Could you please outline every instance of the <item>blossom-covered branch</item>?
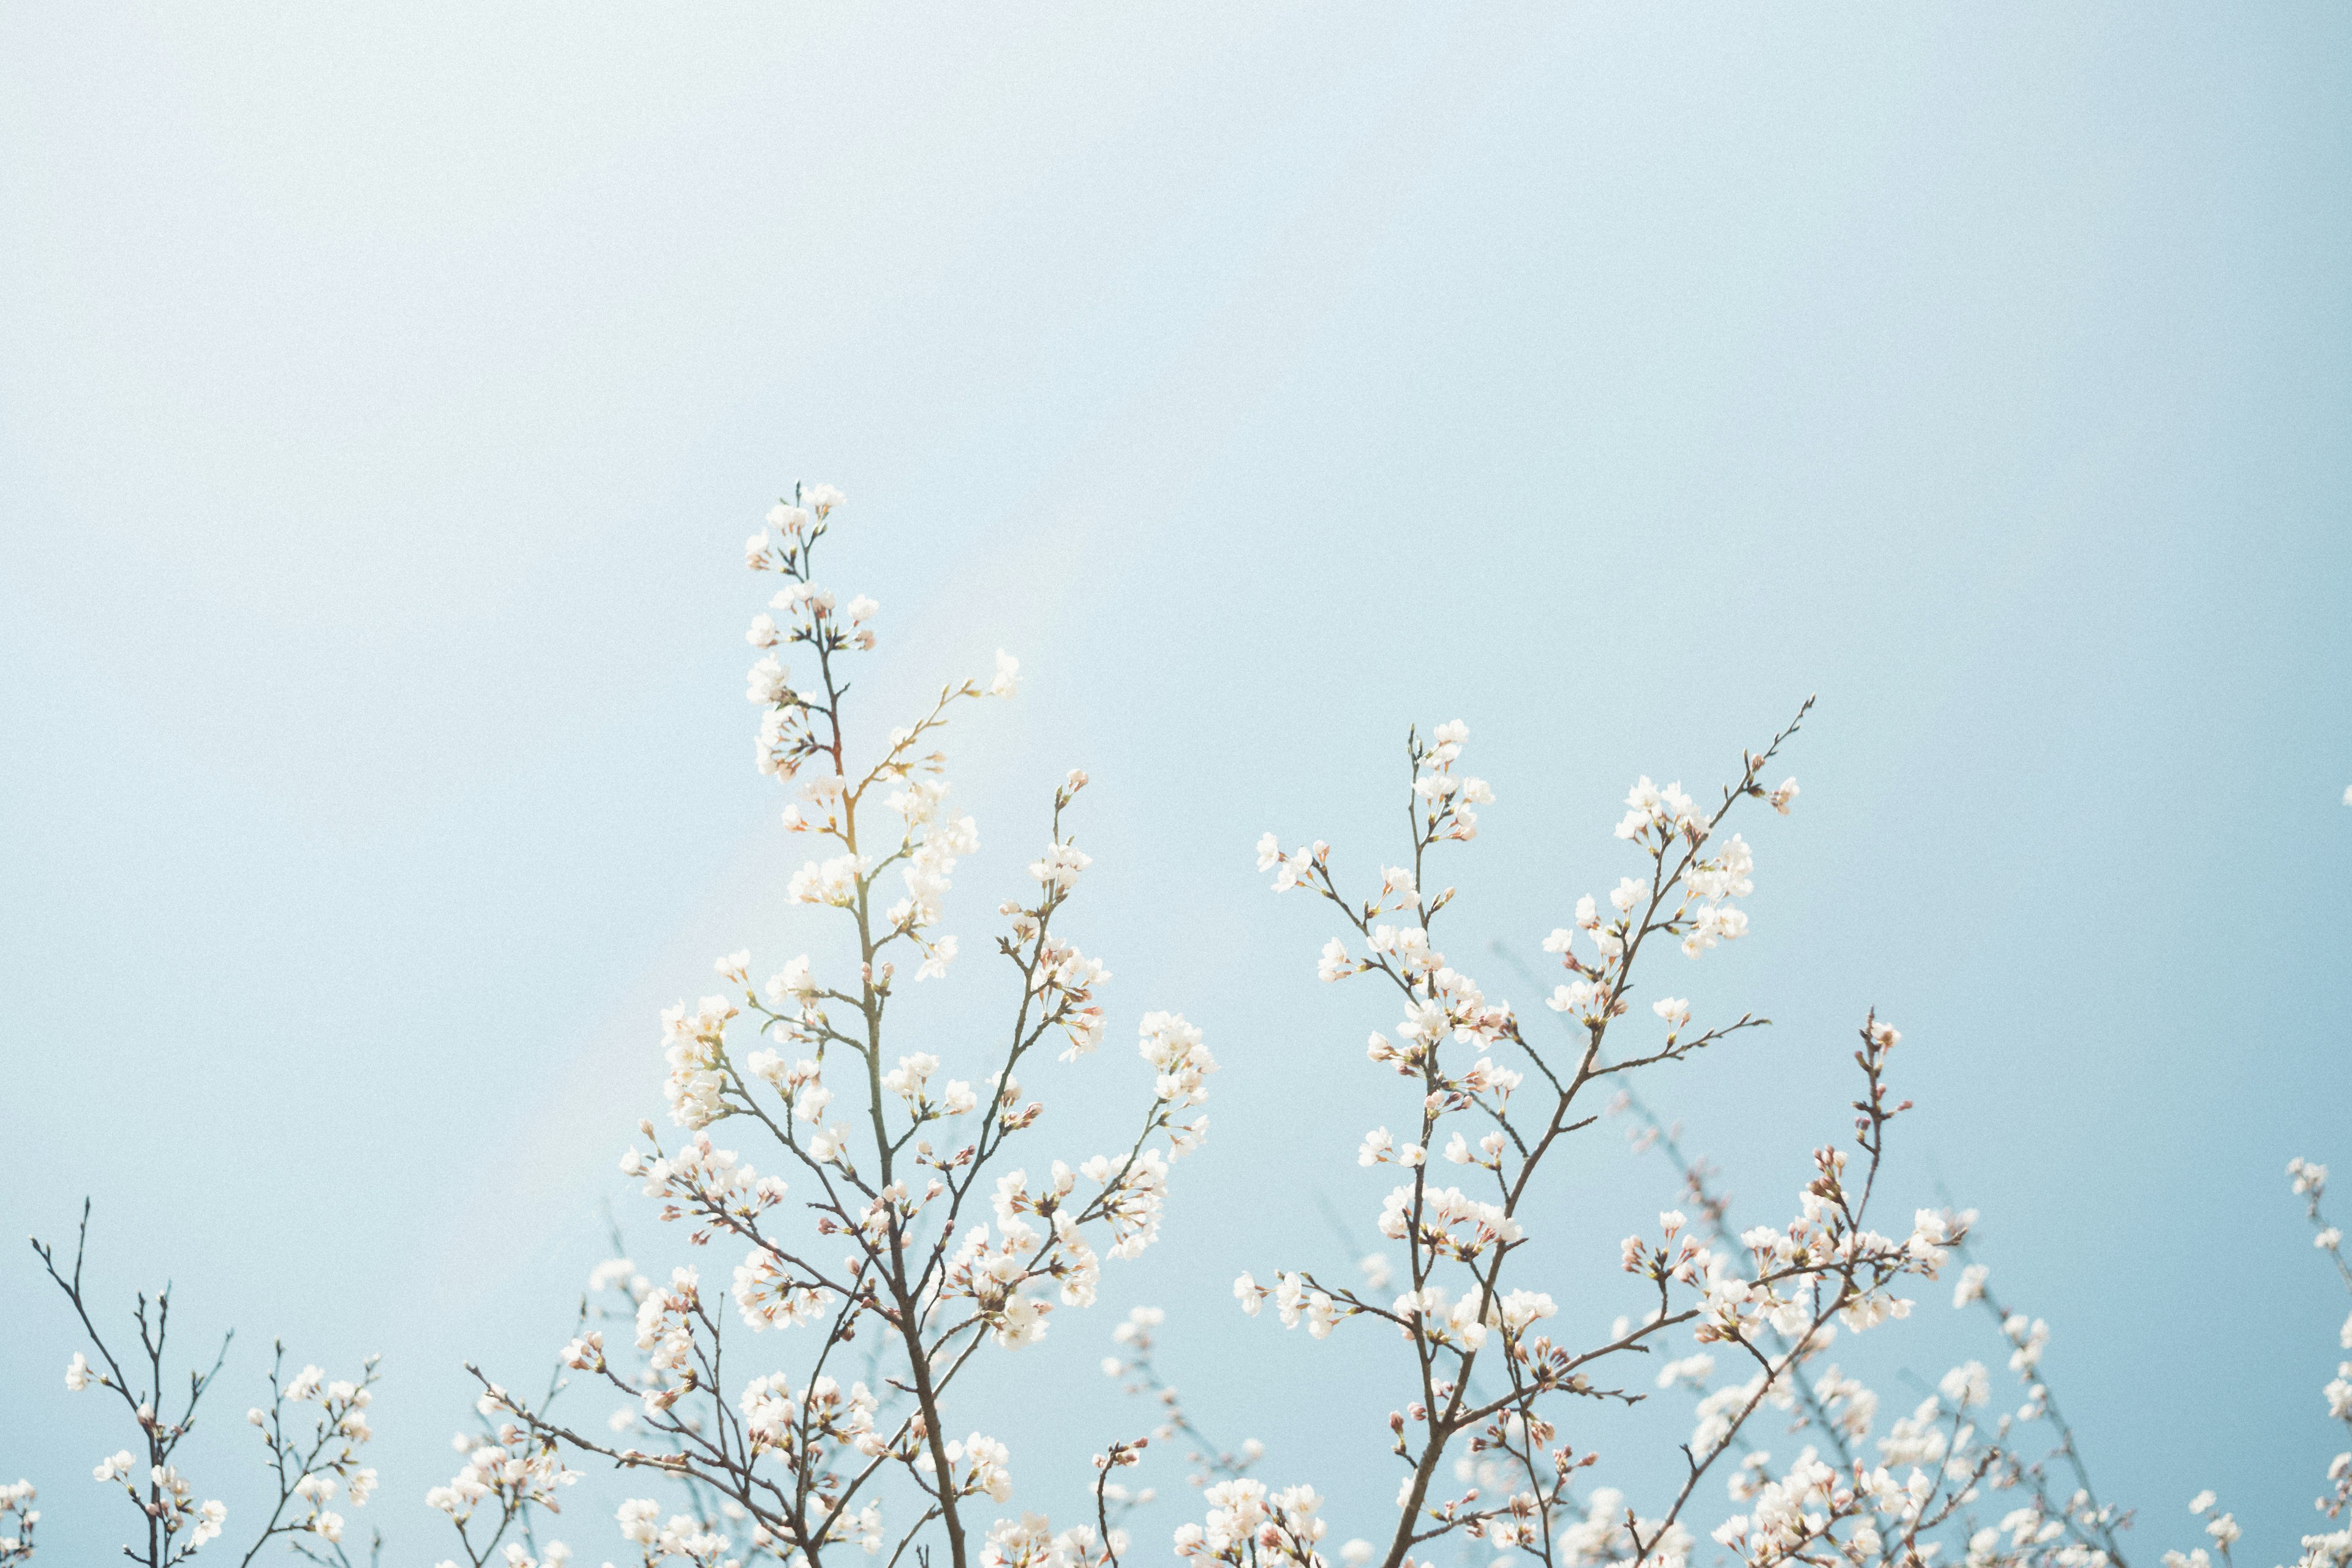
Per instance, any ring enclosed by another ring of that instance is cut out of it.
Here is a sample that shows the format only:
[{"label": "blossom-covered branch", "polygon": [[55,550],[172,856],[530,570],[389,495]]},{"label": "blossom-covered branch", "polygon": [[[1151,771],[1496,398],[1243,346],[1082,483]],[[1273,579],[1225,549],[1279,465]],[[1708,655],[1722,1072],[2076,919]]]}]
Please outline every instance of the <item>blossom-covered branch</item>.
[{"label": "blossom-covered branch", "polygon": [[[1344,891],[1321,841],[1286,851],[1270,833],[1258,848],[1278,892],[1304,887],[1339,910],[1349,932],[1325,944],[1318,973],[1327,982],[1378,973],[1400,1001],[1404,1021],[1369,1040],[1368,1056],[1417,1089],[1412,1129],[1402,1140],[1383,1126],[1365,1135],[1359,1163],[1402,1170],[1380,1213],[1381,1234],[1407,1245],[1409,1289],[1385,1303],[1296,1269],[1278,1271],[1270,1289],[1244,1274],[1235,1292],[1253,1314],[1266,1299],[1318,1339],[1354,1316],[1388,1321],[1407,1343],[1412,1395],[1390,1418],[1392,1452],[1405,1463],[1383,1568],[1400,1568],[1416,1549],[1457,1531],[1555,1563],[1612,1561],[1680,1563],[1690,1544],[1681,1518],[1700,1479],[1791,1369],[1840,1325],[1856,1331],[1909,1310],[1894,1288],[1906,1274],[1934,1275],[1961,1235],[1951,1216],[1921,1210],[1906,1237],[1882,1237],[1865,1224],[1890,1122],[1908,1106],[1888,1099],[1885,1069],[1899,1036],[1873,1016],[1861,1029],[1855,1152],[1823,1147],[1790,1225],[1702,1238],[1679,1211],[1660,1215],[1660,1240],[1627,1237],[1620,1261],[1651,1293],[1647,1314],[1596,1345],[1573,1349],[1538,1328],[1556,1312],[1553,1297],[1509,1273],[1530,1246],[1522,1215],[1545,1159],[1599,1114],[1584,1109],[1590,1086],[1693,1055],[1767,1021],[1750,1012],[1694,1027],[1691,1003],[1667,995],[1652,1005],[1664,1035],[1612,1055],[1607,1037],[1627,1012],[1643,950],[1665,940],[1692,958],[1746,934],[1754,852],[1724,824],[1739,802],[1761,799],[1784,815],[1798,793],[1793,780],[1768,787],[1764,772],[1811,710],[1809,701],[1704,812],[1679,786],[1637,783],[1615,834],[1643,856],[1643,875],[1621,878],[1603,913],[1593,897],[1543,943],[1568,973],[1548,1000],[1578,1031],[1565,1052],[1528,1038],[1515,1012],[1444,959],[1430,931],[1455,891],[1428,889],[1432,856],[1443,845],[1474,839],[1492,787],[1457,768],[1468,732],[1458,721],[1408,738],[1412,837],[1405,863],[1383,868],[1369,897]],[[1758,1374],[1685,1450],[1685,1481],[1655,1518],[1608,1509],[1573,1519],[1570,1477],[1593,1461],[1559,1438],[1558,1399],[1638,1399],[1606,1381],[1618,1356],[1647,1352],[1678,1328],[1752,1361]],[[1313,1496],[1236,1483],[1179,1541],[1180,1553],[1230,1562],[1297,1540],[1298,1563],[1316,1561]],[[1502,1500],[1433,1495],[1442,1458],[1454,1448],[1508,1456],[1519,1481]],[[1472,1393],[1483,1357],[1508,1386],[1482,1399]],[[1437,1185],[1429,1164],[1440,1150],[1468,1184]],[[1446,1057],[1457,1046],[1475,1055],[1458,1067]]]},{"label": "blossom-covered branch", "polygon": [[[631,1501],[621,1522],[650,1563],[667,1556],[713,1563],[733,1550],[719,1523],[748,1526],[751,1552],[816,1564],[838,1543],[898,1557],[935,1529],[954,1568],[1027,1552],[1034,1522],[985,1519],[984,1507],[1010,1498],[1011,1455],[957,1410],[950,1391],[977,1355],[1034,1342],[1057,1308],[1092,1304],[1104,1259],[1134,1258],[1157,1238],[1171,1163],[1205,1137],[1205,1079],[1216,1066],[1198,1030],[1172,1012],[1143,1014],[1138,1037],[1150,1087],[1126,1136],[1079,1159],[1012,1162],[1045,1110],[1021,1081],[1051,1041],[1066,1064],[1093,1053],[1108,1029],[1100,993],[1109,972],[1066,934],[1071,896],[1091,862],[1066,821],[1087,777],[1071,771],[1053,792],[1043,848],[1028,868],[1031,893],[1001,901],[993,946],[1017,984],[1007,1022],[957,1030],[998,1044],[959,1075],[945,1051],[897,1045],[890,1008],[901,984],[947,979],[961,945],[943,926],[953,872],[980,843],[975,820],[953,808],[938,737],[965,703],[1015,694],[1018,662],[1000,652],[990,677],[951,682],[869,758],[853,754],[844,717],[850,660],[876,649],[878,604],[862,595],[842,602],[814,574],[844,498],[814,485],[781,502],[746,549],[749,565],[782,584],[751,624],[749,697],[762,711],[754,754],[760,771],[794,789],[782,826],[823,846],[789,880],[792,901],[836,919],[855,945],[855,965],[835,975],[806,952],[785,960],[755,988],[749,949],[717,962],[725,991],[665,1014],[666,1099],[680,1141],[666,1143],[647,1120],[622,1167],[695,1246],[730,1242],[736,1261],[723,1293],[688,1266],[641,1289],[627,1339],[640,1360],[616,1361],[601,1327],[584,1327],[561,1357],[572,1373],[629,1401],[607,1435],[580,1429],[483,1376],[485,1399],[546,1445],[686,1484],[717,1508],[664,1519],[653,1500]],[[1055,1552],[1098,1555],[1097,1524],[1040,1538]],[[763,1173],[715,1133],[739,1129],[782,1173]],[[773,1370],[775,1352],[730,1327],[799,1345],[796,1370]],[[853,1345],[883,1349],[853,1376]]]}]

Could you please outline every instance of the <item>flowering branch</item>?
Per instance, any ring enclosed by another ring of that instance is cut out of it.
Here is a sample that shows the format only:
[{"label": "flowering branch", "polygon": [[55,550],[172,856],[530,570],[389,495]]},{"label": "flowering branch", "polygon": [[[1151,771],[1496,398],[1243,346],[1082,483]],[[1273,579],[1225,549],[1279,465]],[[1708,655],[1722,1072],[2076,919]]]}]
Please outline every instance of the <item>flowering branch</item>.
[{"label": "flowering branch", "polygon": [[[1003,900],[995,948],[1019,983],[1012,1017],[985,1074],[950,1079],[938,1052],[893,1050],[887,1027],[902,947],[918,957],[913,982],[947,978],[960,945],[940,928],[956,863],[979,847],[974,819],[952,812],[937,737],[963,702],[1015,694],[1018,662],[1000,652],[992,678],[950,683],[869,762],[853,762],[844,721],[847,660],[875,648],[877,604],[861,595],[843,605],[813,574],[842,497],[821,485],[796,489],[746,547],[749,564],[784,582],[747,635],[760,651],[746,693],[763,710],[755,753],[760,771],[796,788],[783,825],[828,846],[790,879],[793,902],[840,912],[856,942],[856,977],[828,982],[803,954],[753,988],[749,950],[718,961],[728,993],[665,1014],[666,1100],[686,1142],[667,1148],[647,1121],[622,1166],[698,1247],[725,1237],[743,1248],[730,1288],[735,1314],[751,1331],[813,1330],[803,1372],[739,1379],[725,1370],[726,1313],[689,1267],[638,1294],[632,1338],[641,1363],[615,1366],[599,1328],[585,1328],[562,1355],[565,1366],[636,1404],[611,1440],[583,1432],[483,1378],[486,1400],[539,1443],[688,1484],[750,1529],[753,1550],[820,1563],[828,1546],[851,1542],[896,1561],[936,1526],[954,1568],[1024,1549],[1037,1527],[999,1520],[980,1552],[973,1500],[1010,1496],[1010,1457],[1003,1443],[950,1418],[950,1389],[983,1348],[1016,1349],[1043,1336],[1055,1306],[1091,1305],[1104,1257],[1133,1258],[1157,1238],[1171,1160],[1200,1145],[1207,1122],[1194,1114],[1215,1065],[1198,1031],[1174,1013],[1144,1015],[1139,1049],[1155,1073],[1150,1096],[1124,1145],[1032,1179],[1005,1158],[1045,1111],[1019,1081],[1040,1045],[1058,1037],[1065,1063],[1093,1053],[1108,1027],[1098,993],[1109,972],[1062,934],[1066,907],[1090,861],[1065,824],[1087,777],[1073,771],[1054,792],[1045,850],[1028,868],[1035,896]],[[706,1513],[661,1522],[651,1500],[632,1500],[621,1522],[649,1556],[714,1557],[729,1548]],[[785,1177],[761,1173],[710,1131],[731,1119],[805,1186],[794,1208]],[[844,1387],[839,1352],[860,1339],[885,1351]],[[1040,1535],[1038,1550],[1094,1551],[1092,1529]],[[781,657],[789,648],[814,658],[811,679],[798,682]],[[777,1048],[740,1047],[736,1028],[751,1028]]]},{"label": "flowering branch", "polygon": [[134,1314],[147,1372],[137,1389],[93,1322],[81,1284],[91,1205],[85,1203],[70,1273],[60,1271],[51,1247],[36,1237],[31,1244],[47,1276],[66,1296],[102,1366],[93,1366],[81,1352],[75,1354],[66,1374],[67,1388],[77,1393],[96,1385],[112,1392],[122,1402],[141,1433],[144,1464],[127,1448],[102,1461],[92,1472],[98,1482],[119,1484],[145,1519],[144,1550],[125,1544],[123,1554],[152,1568],[173,1568],[221,1533],[226,1510],[217,1501],[196,1502],[186,1480],[171,1462],[174,1451],[194,1425],[199,1403],[225,1361],[230,1336],[226,1336],[210,1369],[189,1372],[186,1399],[176,1419],[162,1409],[170,1310],[170,1287],[165,1285],[152,1300],[142,1292],[137,1296]]},{"label": "flowering branch", "polygon": [[[1743,837],[1720,832],[1737,801],[1764,798],[1784,815],[1798,792],[1793,781],[1768,789],[1762,773],[1811,710],[1810,700],[1704,814],[1677,786],[1637,783],[1616,834],[1645,854],[1646,876],[1620,880],[1606,921],[1591,898],[1544,943],[1573,978],[1556,987],[1549,1005],[1580,1025],[1582,1037],[1559,1059],[1528,1040],[1507,1004],[1495,1003],[1433,948],[1429,927],[1455,894],[1423,892],[1432,850],[1476,837],[1475,807],[1493,802],[1491,786],[1455,769],[1468,732],[1459,722],[1409,736],[1411,864],[1383,868],[1376,895],[1358,900],[1342,891],[1321,841],[1286,853],[1272,834],[1258,847],[1277,891],[1305,887],[1339,910],[1354,934],[1326,944],[1318,974],[1328,982],[1378,972],[1398,994],[1407,1015],[1396,1036],[1373,1035],[1367,1055],[1417,1084],[1421,1107],[1416,1135],[1402,1143],[1384,1127],[1365,1136],[1360,1163],[1402,1165],[1410,1174],[1383,1205],[1382,1234],[1408,1244],[1409,1290],[1386,1308],[1298,1271],[1279,1272],[1270,1290],[1245,1274],[1234,1288],[1247,1311],[1273,1298],[1284,1321],[1321,1339],[1349,1317],[1376,1317],[1397,1327],[1411,1347],[1417,1397],[1390,1417],[1393,1451],[1408,1464],[1384,1568],[1400,1568],[1413,1548],[1457,1531],[1552,1558],[1570,1470],[1584,1466],[1538,1406],[1551,1394],[1630,1401],[1640,1396],[1594,1384],[1591,1373],[1615,1354],[1647,1350],[1656,1335],[1685,1325],[1755,1360],[1760,1373],[1704,1448],[1685,1447],[1686,1479],[1663,1517],[1612,1524],[1636,1562],[1681,1552],[1680,1516],[1701,1476],[1833,1321],[1858,1329],[1908,1310],[1889,1287],[1906,1273],[1933,1274],[1958,1233],[1947,1217],[1922,1211],[1907,1241],[1881,1237],[1864,1226],[1890,1121],[1908,1106],[1888,1102],[1883,1068],[1898,1036],[1872,1017],[1863,1028],[1856,1142],[1865,1158],[1858,1190],[1848,1191],[1844,1152],[1822,1149],[1798,1222],[1743,1236],[1750,1272],[1689,1234],[1680,1213],[1662,1215],[1663,1244],[1628,1238],[1622,1261],[1656,1292],[1648,1321],[1580,1353],[1555,1344],[1533,1326],[1556,1310],[1549,1293],[1505,1287],[1505,1269],[1528,1241],[1519,1215],[1540,1165],[1559,1140],[1591,1124],[1579,1100],[1588,1084],[1688,1057],[1766,1021],[1753,1014],[1692,1030],[1690,1004],[1670,996],[1653,1005],[1666,1037],[1612,1060],[1603,1048],[1612,1024],[1627,1014],[1635,964],[1653,936],[1675,940],[1689,958],[1745,934],[1753,856]],[[1179,1534],[1179,1552],[1224,1561],[1311,1510],[1310,1495],[1270,1501],[1254,1483],[1212,1489],[1210,1521]],[[1430,1498],[1440,1460],[1455,1439],[1511,1455],[1528,1486],[1501,1505]],[[1511,1047],[1550,1090],[1533,1118],[1513,1105],[1525,1076],[1485,1055],[1459,1070],[1442,1062],[1444,1046]],[[1430,1182],[1427,1163],[1443,1131],[1446,1160],[1485,1173],[1491,1198]],[[1478,1401],[1468,1391],[1491,1339],[1507,1373],[1509,1392]],[[1677,1304],[1675,1287],[1696,1288],[1698,1300]],[[1454,1116],[1471,1117],[1471,1131],[1444,1127]]]}]

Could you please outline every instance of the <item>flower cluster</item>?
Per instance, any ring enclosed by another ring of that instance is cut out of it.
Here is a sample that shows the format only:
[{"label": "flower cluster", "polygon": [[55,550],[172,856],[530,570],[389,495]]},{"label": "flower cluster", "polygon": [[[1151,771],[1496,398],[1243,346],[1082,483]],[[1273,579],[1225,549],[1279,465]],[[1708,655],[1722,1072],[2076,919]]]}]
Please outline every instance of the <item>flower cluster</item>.
[{"label": "flower cluster", "polygon": [[[447,1515],[465,1539],[478,1518],[495,1520],[499,1526],[533,1507],[560,1512],[562,1489],[577,1483],[582,1475],[563,1464],[553,1444],[532,1436],[520,1424],[510,1419],[499,1424],[491,1440],[460,1432],[451,1445],[464,1457],[460,1468],[448,1482],[427,1490],[426,1505]],[[499,1409],[502,1394],[498,1391],[485,1396],[485,1403]]]},{"label": "flower cluster", "polygon": [[32,1506],[37,1497],[34,1485],[21,1479],[14,1483],[0,1485],[0,1564],[21,1563],[34,1555],[35,1532],[40,1515]]},{"label": "flower cluster", "polygon": [[260,1432],[277,1489],[278,1501],[264,1527],[262,1541],[279,1535],[309,1537],[332,1544],[341,1542],[347,1520],[333,1505],[340,1501],[352,1508],[364,1507],[378,1484],[378,1471],[360,1462],[362,1449],[373,1436],[367,1415],[378,1373],[376,1358],[366,1360],[357,1379],[329,1379],[319,1366],[306,1365],[289,1378],[285,1375],[283,1345],[277,1347],[270,1380],[271,1403],[247,1410],[247,1422]]},{"label": "flower cluster", "polygon": [[1202,1523],[1187,1523],[1177,1530],[1174,1543],[1177,1555],[1190,1562],[1226,1563],[1237,1568],[1264,1563],[1287,1563],[1298,1568],[1320,1568],[1323,1560],[1316,1548],[1328,1529],[1319,1513],[1323,1500],[1310,1487],[1296,1486],[1272,1492],[1263,1482],[1244,1478],[1220,1481],[1203,1489],[1206,1516]]},{"label": "flower cluster", "polygon": [[[2299,1157],[2290,1162],[2287,1173],[2293,1193],[2305,1200],[2306,1218],[2313,1228],[2313,1246],[2327,1256],[2346,1290],[2352,1291],[2352,1263],[2344,1253],[2342,1230],[2322,1212],[2329,1172],[2325,1165]],[[2352,1506],[2352,1442],[2334,1456],[2326,1469],[2326,1489],[2315,1500],[2315,1508],[2331,1521],[2344,1520]],[[2296,1568],[2344,1568],[2352,1563],[2352,1520],[2338,1529],[2303,1537],[2304,1554]],[[2352,1354],[2347,1352],[2321,1391],[2330,1420],[2341,1423],[2352,1437]],[[2339,1349],[2352,1352],[2352,1315],[2347,1315],[2338,1333]]]},{"label": "flower cluster", "polygon": [[665,1563],[685,1563],[695,1568],[740,1568],[740,1559],[729,1554],[731,1543],[728,1537],[709,1528],[705,1520],[691,1514],[675,1514],[664,1521],[660,1505],[651,1499],[632,1499],[621,1504],[614,1515],[622,1538],[639,1548],[645,1568]]}]

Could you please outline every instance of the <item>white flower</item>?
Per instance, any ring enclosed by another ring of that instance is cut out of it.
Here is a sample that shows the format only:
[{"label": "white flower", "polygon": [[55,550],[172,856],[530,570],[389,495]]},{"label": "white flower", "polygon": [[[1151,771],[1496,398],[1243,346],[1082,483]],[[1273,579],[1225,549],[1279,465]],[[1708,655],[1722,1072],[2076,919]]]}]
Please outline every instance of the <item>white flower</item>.
[{"label": "white flower", "polygon": [[859,879],[869,868],[865,857],[846,853],[821,862],[810,861],[793,874],[788,885],[787,895],[793,902],[831,905],[846,909],[856,903]]},{"label": "white flower", "polygon": [[804,1002],[816,996],[822,989],[814,979],[809,956],[803,953],[791,960],[782,971],[769,978],[764,986],[764,992],[771,1004],[780,1007],[791,997]]},{"label": "white flower", "polygon": [[1256,846],[1257,868],[1261,873],[1271,869],[1285,859],[1276,837],[1271,830],[1262,836]]},{"label": "white flower", "polygon": [[1008,699],[1016,693],[1019,661],[1001,647],[995,654],[995,675],[985,691],[988,696]]},{"label": "white flower", "polygon": [[939,938],[929,945],[915,977],[917,981],[946,977],[950,966],[957,957],[958,941],[952,934]]},{"label": "white flower", "polygon": [[1987,1370],[1980,1363],[1971,1361],[1948,1372],[1938,1384],[1940,1393],[1956,1409],[1987,1405],[1991,1395]]},{"label": "white flower", "polygon": [[1584,1014],[1589,1013],[1603,995],[1602,987],[1589,980],[1580,979],[1557,987],[1547,1000],[1548,1005],[1557,1012]]},{"label": "white flower", "polygon": [[1556,1303],[1549,1294],[1523,1289],[1511,1290],[1500,1301],[1498,1310],[1501,1321],[1507,1331],[1516,1335],[1538,1321],[1554,1316],[1557,1310]]},{"label": "white flower", "polygon": [[1091,858],[1069,843],[1056,843],[1048,846],[1042,858],[1029,867],[1029,874],[1045,887],[1066,894],[1076,884],[1080,874],[1091,865]]},{"label": "white flower", "polygon": [[634,1543],[648,1546],[655,1544],[659,1537],[659,1504],[652,1500],[631,1500],[622,1503],[615,1514],[622,1536]]},{"label": "white flower", "polygon": [[1982,1264],[1971,1264],[1964,1268],[1955,1288],[1953,1304],[1957,1310],[1982,1299],[1989,1268]]},{"label": "white flower", "polygon": [[[772,654],[757,660],[748,672],[746,699],[755,704],[772,704],[783,701],[791,695],[787,670]],[[759,619],[764,623],[769,618],[763,616]],[[760,629],[755,622],[754,633]]]}]

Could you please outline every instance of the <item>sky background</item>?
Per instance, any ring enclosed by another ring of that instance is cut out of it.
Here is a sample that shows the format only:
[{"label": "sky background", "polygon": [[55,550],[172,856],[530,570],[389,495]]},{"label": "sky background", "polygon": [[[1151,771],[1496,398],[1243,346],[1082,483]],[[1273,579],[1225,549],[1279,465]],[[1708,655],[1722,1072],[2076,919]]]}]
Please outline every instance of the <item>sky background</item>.
[{"label": "sky background", "polygon": [[[1711,790],[1811,692],[1795,816],[1759,822],[1751,936],[1654,984],[1776,1026],[1647,1089],[1728,1172],[1743,1223],[1786,1218],[1810,1148],[1847,1126],[1851,1030],[1874,1005],[1903,1028],[1893,1200],[1974,1204],[1997,1288],[2054,1328],[2045,1366],[2107,1495],[2141,1508],[2135,1558],[2193,1543],[2187,1496],[2212,1485],[2248,1529],[2242,1563],[2290,1559],[2340,1435],[2320,1400],[2346,1307],[2282,1174],[2298,1152],[2352,1170],[2345,886],[2352,875],[2352,13],[2312,4],[1024,7],[29,7],[0,11],[0,1057],[9,1146],[0,1230],[59,1238],[94,1197],[93,1282],[119,1330],[132,1290],[171,1278],[190,1333],[239,1328],[215,1419],[185,1450],[203,1490],[251,1513],[248,1404],[271,1336],[338,1372],[383,1352],[375,1504],[398,1563],[448,1552],[421,1494],[449,1473],[469,1358],[522,1383],[564,1339],[611,1201],[644,1263],[679,1259],[613,1163],[659,1095],[658,1007],[711,989],[710,958],[749,945],[761,971],[817,941],[779,894],[796,858],[751,759],[740,540],[795,478],[848,491],[825,581],[881,599],[883,647],[857,696],[877,730],[1006,646],[1030,679],[950,737],[984,847],[957,875],[964,965],[910,1016],[937,1042],[1006,1001],[977,940],[1041,841],[1052,781],[1087,767],[1079,940],[1111,963],[1112,1050],[1049,1076],[1043,1152],[1089,1153],[1089,1119],[1131,1101],[1135,1017],[1181,1009],[1226,1065],[1159,1247],[999,1373],[1024,1505],[1072,1510],[1089,1450],[1143,1424],[1092,1368],[1128,1305],[1170,1307],[1163,1361],[1213,1434],[1268,1443],[1267,1479],[1320,1485],[1341,1538],[1378,1528],[1397,1347],[1369,1331],[1318,1344],[1232,1313],[1234,1271],[1345,1261],[1322,1200],[1365,1238],[1387,1183],[1351,1158],[1363,1129],[1406,1114],[1360,1045],[1388,1005],[1312,978],[1328,922],[1254,870],[1257,834],[1329,837],[1348,871],[1393,859],[1403,728],[1460,717],[1496,793],[1443,943],[1500,996],[1536,1000],[1502,965],[1628,868],[1609,829],[1636,773]],[[61,1390],[71,1325],[24,1250],[0,1259],[0,1473],[34,1479],[60,1563],[110,1553],[126,1510],[83,1478],[125,1438],[118,1413]],[[1613,1244],[1673,1194],[1669,1172],[1591,1131],[1538,1206],[1548,1284],[1577,1325],[1634,1309]],[[1891,1418],[1953,1362],[2001,1348],[1929,1287],[1921,1316],[1864,1342]],[[1596,1444],[1642,1503],[1671,1479],[1633,1440],[1687,1428],[1673,1396]],[[601,1501],[562,1531],[592,1563],[620,1549]]]}]

